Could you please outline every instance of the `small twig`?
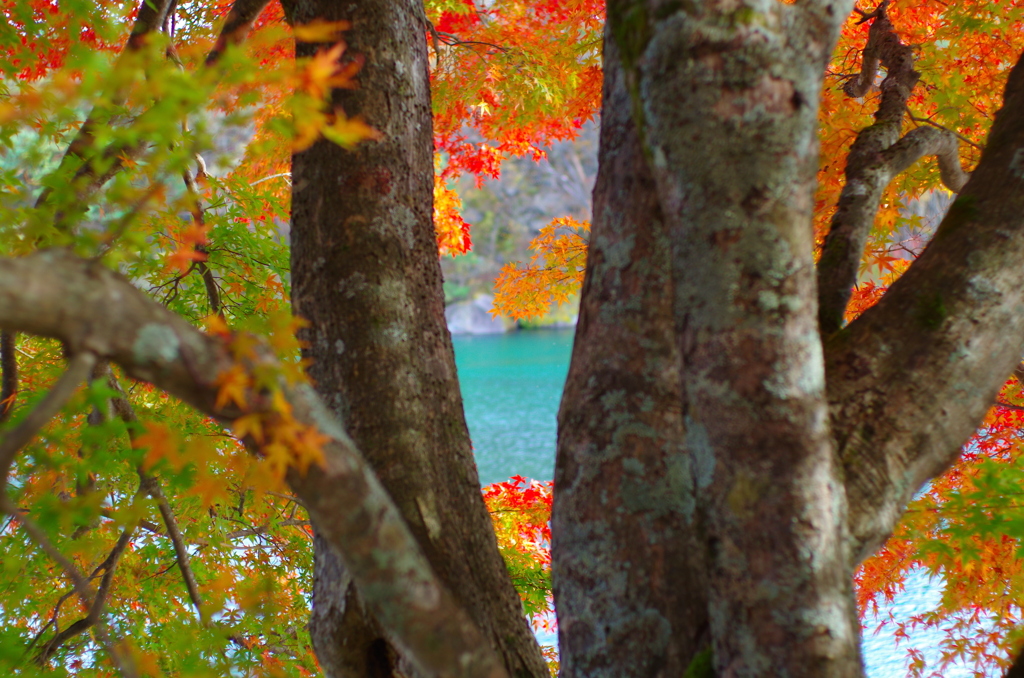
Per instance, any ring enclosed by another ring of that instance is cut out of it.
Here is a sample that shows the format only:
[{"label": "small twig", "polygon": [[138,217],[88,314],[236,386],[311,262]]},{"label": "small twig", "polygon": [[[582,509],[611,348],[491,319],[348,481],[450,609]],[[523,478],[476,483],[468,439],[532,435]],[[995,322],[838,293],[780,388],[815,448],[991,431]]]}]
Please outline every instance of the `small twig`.
[{"label": "small twig", "polygon": [[23,421],[6,435],[0,443],[0,493],[4,491],[10,467],[17,452],[32,439],[45,424],[61,410],[77,389],[89,376],[96,362],[96,356],[90,352],[82,351],[72,357],[66,370],[43,399],[28,415]]},{"label": "small twig", "polygon": [[0,496],[0,511],[9,515],[14,516],[37,545],[54,561],[59,565],[72,584],[76,592],[87,608],[92,606],[93,593],[87,579],[50,541],[45,533],[26,513],[21,511],[5,496]]},{"label": "small twig", "polygon": [[[160,526],[153,522],[141,518],[136,526],[153,534],[163,535],[164,533]],[[100,515],[107,519],[114,520],[114,512],[110,509],[105,507],[100,509]]]},{"label": "small twig", "polygon": [[304,508],[306,508],[305,503],[300,499],[294,496],[269,490],[264,491],[264,495],[265,494],[279,498],[284,499]]},{"label": "small twig", "polygon": [[1024,406],[1015,405],[998,400],[993,404],[997,406],[1014,411],[1024,412]]},{"label": "small twig", "polygon": [[971,146],[980,151],[984,149],[982,146],[972,141],[965,136],[928,118],[919,117],[908,111],[908,116],[912,121],[928,124],[945,131],[955,136],[961,141]]},{"label": "small twig", "polygon": [[[266,535],[270,528],[269,522],[266,524],[247,528],[228,533],[224,537],[228,539],[235,539],[243,537]],[[292,519],[285,519],[276,523],[276,527],[290,527],[288,526],[302,527],[311,526],[310,520]]]},{"label": "small twig", "polygon": [[283,172],[262,178],[250,183],[250,188],[264,182],[272,180],[278,178],[286,177],[290,182],[291,178],[291,172]]},{"label": "small twig", "polygon": [[175,552],[177,565],[184,581],[191,601],[203,624],[207,621],[204,617],[202,602],[197,581],[190,566],[190,558],[185,541],[169,503],[162,491],[158,480],[139,469],[139,475],[142,482],[142,486],[149,495],[156,501]]},{"label": "small twig", "polygon": [[435,55],[435,70],[438,70],[440,66],[441,55],[440,46],[440,36],[434,25],[431,21],[424,19],[431,34],[432,44]]},{"label": "small twig", "polygon": [[[195,180],[188,170],[183,170],[182,177],[187,190],[190,211],[194,225],[205,233],[206,229],[205,214]],[[212,314],[224,317],[218,288],[212,270],[205,261],[196,261],[194,268],[199,272],[204,284]],[[204,245],[198,245],[195,250],[205,256],[209,254],[208,248]]]},{"label": "small twig", "polygon": [[96,567],[90,579],[94,578],[103,570],[103,575],[100,585],[86,616],[78,620],[63,630],[58,632],[37,654],[36,661],[41,665],[45,664],[64,643],[93,627],[100,621],[109,593],[116,567],[135,530],[135,526],[131,525],[125,528],[109,554],[100,565]]},{"label": "small twig", "polygon": [[[202,602],[196,580],[189,563],[189,556],[185,541],[169,503],[162,491],[158,479],[147,474],[141,468],[137,470],[140,478],[140,491],[144,491],[156,501],[168,535],[171,540],[176,556],[176,563],[184,579],[189,596],[201,620],[203,620]],[[137,417],[119,382],[111,375],[108,381],[112,389],[118,393],[118,397],[112,398],[111,403],[115,413],[128,425],[137,422]],[[148,529],[154,532],[159,532],[158,527],[150,523]],[[133,428],[128,426],[129,436],[134,440]]]},{"label": "small twig", "polygon": [[456,36],[451,34],[438,32],[437,33],[442,43],[449,46],[470,46],[477,45],[487,47],[494,50],[502,52],[509,52],[510,48],[482,41],[461,40]]}]

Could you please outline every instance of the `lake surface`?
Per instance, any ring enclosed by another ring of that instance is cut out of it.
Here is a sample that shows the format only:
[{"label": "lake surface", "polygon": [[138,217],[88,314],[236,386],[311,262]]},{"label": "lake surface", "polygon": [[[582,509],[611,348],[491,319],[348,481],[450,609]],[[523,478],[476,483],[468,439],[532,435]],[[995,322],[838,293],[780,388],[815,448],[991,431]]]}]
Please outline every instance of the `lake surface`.
[{"label": "lake surface", "polygon": [[478,336],[454,336],[457,367],[466,415],[482,485],[505,480],[514,474],[541,480],[550,480],[553,476],[557,424],[556,417],[570,359],[574,329],[560,329]]},{"label": "lake surface", "polygon": [[[557,428],[556,417],[569,363],[574,330],[549,330],[486,336],[454,336],[456,359],[470,433],[473,441],[481,482],[487,484],[508,479],[512,474],[549,481],[553,474]],[[912,616],[935,608],[942,591],[930,582],[926,575],[919,573],[908,581],[907,590],[876,618],[866,619],[863,646],[868,678],[904,678],[907,674],[907,647],[912,646],[923,651],[930,667],[940,658],[941,631],[912,631],[910,639],[897,646],[891,625],[875,634],[878,623],[890,617],[904,622]],[[944,678],[958,678],[973,675],[966,667],[951,667],[943,673]]]}]

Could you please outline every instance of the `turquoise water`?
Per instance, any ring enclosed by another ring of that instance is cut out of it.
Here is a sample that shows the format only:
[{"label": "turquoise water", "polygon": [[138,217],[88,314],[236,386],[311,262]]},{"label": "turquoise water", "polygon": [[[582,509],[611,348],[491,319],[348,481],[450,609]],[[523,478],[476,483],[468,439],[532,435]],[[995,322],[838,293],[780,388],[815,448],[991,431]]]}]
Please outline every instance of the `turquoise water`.
[{"label": "turquoise water", "polygon": [[574,330],[562,329],[479,336],[455,336],[453,340],[466,415],[482,485],[505,480],[514,474],[541,480],[550,480],[553,476],[557,425],[556,418],[562,390],[568,370]]},{"label": "turquoise water", "polygon": [[[556,416],[571,354],[573,330],[549,330],[490,336],[454,336],[456,359],[468,423],[482,484],[505,480],[514,474],[542,480],[552,479],[557,428]],[[938,631],[912,631],[909,638],[898,645],[891,624],[876,633],[875,629],[883,620],[906,621],[912,616],[935,608],[942,592],[923,572],[909,577],[906,591],[898,596],[890,607],[881,610],[878,616],[865,621],[865,637],[862,645],[869,678],[902,678],[907,675],[907,647],[915,647],[923,652],[932,668],[939,658],[942,633]],[[944,678],[957,678],[973,675],[965,666],[955,666],[944,671]],[[545,644],[554,642],[553,637],[544,639]]]}]

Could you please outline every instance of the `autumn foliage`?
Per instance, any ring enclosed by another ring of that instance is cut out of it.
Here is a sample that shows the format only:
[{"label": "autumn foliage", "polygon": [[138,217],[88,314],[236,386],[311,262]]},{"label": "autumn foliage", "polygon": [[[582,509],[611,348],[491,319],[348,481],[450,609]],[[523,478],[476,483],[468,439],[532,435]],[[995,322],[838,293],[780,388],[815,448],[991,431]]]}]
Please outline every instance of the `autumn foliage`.
[{"label": "autumn foliage", "polygon": [[[118,58],[137,10],[113,0],[4,0],[0,5],[0,194],[0,254],[22,254],[39,245],[63,245],[117,267],[172,310],[224,339],[242,364],[259,358],[252,336],[267,336],[289,374],[238,369],[217,383],[222,403],[239,409],[230,431],[148,386],[131,384],[115,369],[101,369],[14,463],[6,491],[22,512],[1,523],[0,671],[12,672],[28,654],[42,675],[56,675],[54,657],[73,675],[107,675],[110,668],[85,638],[98,617],[70,593],[71,585],[20,526],[31,521],[88,577],[121,645],[145,675],[313,676],[318,671],[304,622],[311,588],[311,528],[300,503],[280,485],[285,467],[317,461],[318,433],[296,425],[276,384],[302,378],[289,305],[288,254],[280,232],[288,216],[289,156],[323,136],[345,146],[374,140],[379,133],[326,100],[331,87],[357,87],[364,56],[346,50],[343,24],[288,28],[278,3],[267,5],[243,45],[205,65],[230,2],[181,3],[168,34],[154,33],[136,54]],[[499,177],[502,161],[517,155],[542,161],[549,143],[570,139],[599,112],[603,5],[599,0],[500,0],[482,5],[465,0],[430,0],[427,8],[437,163],[434,210],[440,254],[455,256],[471,250],[471,232],[452,182],[465,173],[481,182]],[[874,610],[899,593],[909,573],[923,567],[945,587],[941,606],[897,630],[929,625],[945,630],[942,665],[926,667],[917,648],[909,648],[915,675],[940,675],[949,662],[966,661],[982,676],[1019,645],[1024,586],[1023,393],[1012,379],[955,467],[924,490],[886,546],[857,575],[860,609]],[[914,45],[921,82],[911,95],[909,125],[937,125],[959,135],[964,166],[971,166],[997,107],[1008,67],[1024,48],[1024,2],[896,0],[888,11],[904,42]],[[516,477],[483,489],[505,561],[535,628],[551,631],[549,485]],[[941,186],[934,165],[923,161],[892,183],[876,220],[860,280],[847,314],[851,319],[880,299],[935,228],[918,208]],[[496,283],[496,307],[516,319],[541,315],[579,291],[585,266],[589,224],[565,216],[543,228],[531,245],[532,261],[506,265]],[[841,87],[857,71],[868,25],[849,20],[828,73],[820,111],[821,163],[816,201],[816,228],[822,238],[843,185],[846,154],[854,135],[872,122],[878,94],[851,100]],[[92,110],[99,116],[104,143],[123,152],[104,160],[130,169],[109,183],[86,212],[70,178],[85,160],[59,158]],[[17,349],[19,395],[6,394],[16,424],[59,377],[62,347],[50,341],[21,337]],[[309,60],[293,60],[294,36],[335,43]],[[73,235],[52,225],[58,212],[84,226]],[[43,189],[55,193],[49,207],[32,207]],[[244,142],[218,146],[215,140],[234,135]],[[151,144],[138,150],[140,124]],[[197,152],[211,160],[196,167]]]}]

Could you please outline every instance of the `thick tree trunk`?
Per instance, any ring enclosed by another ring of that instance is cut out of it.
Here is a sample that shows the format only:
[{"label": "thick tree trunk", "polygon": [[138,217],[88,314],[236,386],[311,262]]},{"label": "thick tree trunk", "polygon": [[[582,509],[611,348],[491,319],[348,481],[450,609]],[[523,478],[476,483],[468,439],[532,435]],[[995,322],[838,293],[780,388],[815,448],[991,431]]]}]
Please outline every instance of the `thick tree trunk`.
[{"label": "thick tree trunk", "polygon": [[[420,0],[374,0],[353,4],[314,0],[285,2],[290,21],[299,25],[316,19],[352,22],[347,54],[365,56],[358,90],[335,90],[334,103],[350,116],[362,116],[383,138],[349,151],[325,140],[294,156],[291,238],[294,309],[311,323],[305,334],[311,375],[320,393],[337,413],[395,501],[434,568],[504,660],[511,676],[540,676],[548,673],[498,551],[491,522],[482,498],[462,408],[450,338],[445,324],[440,269],[432,219],[433,145],[424,17]],[[327,676],[377,676],[409,671],[360,603],[334,554],[317,539],[315,592],[311,632]],[[298,57],[314,55],[318,45],[298,44]]]},{"label": "thick tree trunk", "polygon": [[600,153],[587,267],[571,366],[561,405],[552,520],[554,585],[563,678],[683,676],[697,651],[707,644],[707,600],[704,588],[704,543],[697,533],[698,520],[690,462],[683,448],[683,404],[673,315],[668,234],[635,126],[617,49],[610,35],[606,35],[603,61],[604,85]]},{"label": "thick tree trunk", "polygon": [[715,671],[724,676],[859,676],[862,672],[845,531],[845,494],[828,426],[822,349],[817,330],[811,215],[817,158],[817,107],[823,74],[846,3],[740,2],[728,9],[713,3],[666,4],[639,0],[612,0],[607,21],[621,55],[632,106],[672,242],[675,318],[681,351],[687,448],[693,460],[697,503],[706,516],[708,604]]}]

